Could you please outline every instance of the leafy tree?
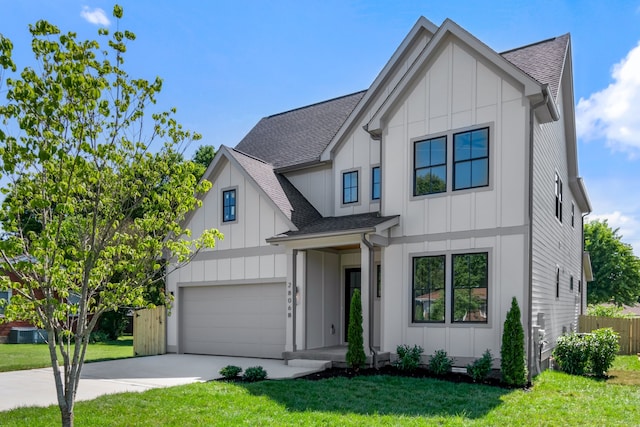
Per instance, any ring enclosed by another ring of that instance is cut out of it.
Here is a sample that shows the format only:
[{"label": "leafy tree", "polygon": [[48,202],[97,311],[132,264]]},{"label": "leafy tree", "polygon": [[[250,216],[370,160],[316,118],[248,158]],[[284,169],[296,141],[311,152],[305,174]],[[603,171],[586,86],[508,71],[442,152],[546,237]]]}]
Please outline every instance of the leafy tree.
[{"label": "leafy tree", "polygon": [[356,371],[366,363],[366,356],[364,350],[362,319],[362,307],[360,290],[355,289],[352,296],[351,300],[349,321],[348,330],[348,348],[346,356],[347,364]]},{"label": "leafy tree", "polygon": [[584,229],[585,250],[589,252],[595,281],[590,282],[587,288],[587,301],[590,305],[605,302],[612,302],[619,306],[624,304],[633,305],[640,300],[640,260],[634,254],[630,245],[622,242],[622,237],[618,233],[618,229],[612,230],[605,219],[604,221],[593,221],[585,224]]},{"label": "leafy tree", "polygon": [[204,167],[203,173],[205,169],[206,170],[212,161],[215,155],[215,148],[211,145],[201,145],[196,151],[193,157],[192,161],[195,163],[200,165]]},{"label": "leafy tree", "polygon": [[503,332],[501,351],[501,372],[503,381],[507,384],[515,386],[524,386],[527,381],[527,371],[525,355],[524,330],[520,319],[521,315],[517,299],[513,296],[511,307],[506,316]]},{"label": "leafy tree", "polygon": [[[183,130],[173,117],[174,110],[149,115],[146,111],[154,103],[162,85],[161,80],[131,79],[123,68],[126,45],[136,37],[129,31],[115,31],[110,37],[107,29],[98,30],[107,43],[103,49],[97,41],[79,41],[74,33],[62,34],[57,27],[45,21],[39,21],[30,30],[37,68],[25,68],[16,79],[6,78],[6,103],[0,105],[0,118],[7,128],[18,133],[16,137],[0,131],[0,174],[9,182],[2,191],[7,196],[0,209],[5,236],[0,242],[0,288],[11,288],[14,294],[5,309],[5,321],[26,320],[47,330],[47,338],[63,425],[72,425],[76,393],[90,335],[104,312],[124,306],[145,306],[146,286],[162,272],[162,257],[171,257],[177,266],[184,265],[200,248],[213,246],[221,234],[216,230],[205,231],[199,238],[188,241],[190,233],[180,225],[186,214],[201,204],[199,197],[211,187],[210,182],[200,182],[193,163],[178,161],[183,145],[200,136]],[[0,68],[15,71],[10,40],[0,35]],[[122,8],[115,5],[113,13],[118,20],[122,17]],[[10,282],[8,272],[18,277],[19,282]]]}]

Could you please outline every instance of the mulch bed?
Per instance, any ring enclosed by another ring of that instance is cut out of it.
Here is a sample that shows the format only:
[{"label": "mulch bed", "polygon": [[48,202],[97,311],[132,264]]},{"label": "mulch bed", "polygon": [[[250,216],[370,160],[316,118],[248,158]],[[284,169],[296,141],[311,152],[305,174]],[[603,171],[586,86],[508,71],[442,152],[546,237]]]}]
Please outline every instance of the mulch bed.
[{"label": "mulch bed", "polygon": [[[441,376],[435,375],[427,369],[421,368],[411,372],[401,370],[391,365],[387,365],[378,369],[370,368],[366,368],[355,371],[353,369],[341,368],[330,368],[323,371],[296,378],[299,380],[309,380],[313,381],[339,377],[352,378],[357,377],[379,375],[419,378],[429,378],[442,380],[457,383],[475,383],[469,375],[462,373],[449,372],[448,374]],[[499,371],[494,371],[483,381],[479,383],[486,385],[505,388],[513,388],[501,382]]]}]

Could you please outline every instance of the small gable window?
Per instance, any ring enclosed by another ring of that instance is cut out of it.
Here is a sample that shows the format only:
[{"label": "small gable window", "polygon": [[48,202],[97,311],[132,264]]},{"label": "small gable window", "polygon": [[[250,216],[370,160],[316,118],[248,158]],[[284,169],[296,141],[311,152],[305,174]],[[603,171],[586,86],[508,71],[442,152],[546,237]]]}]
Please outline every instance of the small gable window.
[{"label": "small gable window", "polygon": [[381,190],[381,181],[380,168],[381,167],[377,166],[372,168],[372,194],[371,196],[372,200],[380,200]]},{"label": "small gable window", "polygon": [[415,142],[414,147],[414,187],[413,192],[414,196],[424,195],[445,192],[447,188],[446,179],[447,175],[446,156],[446,136]]},{"label": "small gable window", "polygon": [[231,222],[236,221],[236,189],[231,189],[223,191],[223,222]]},{"label": "small gable window", "polygon": [[454,134],[454,160],[453,164],[454,182],[454,190],[460,190],[479,187],[484,187],[489,185],[489,127],[475,130]]},{"label": "small gable window", "polygon": [[354,171],[344,172],[342,175],[342,203],[345,204],[358,203],[358,171],[356,170]]}]

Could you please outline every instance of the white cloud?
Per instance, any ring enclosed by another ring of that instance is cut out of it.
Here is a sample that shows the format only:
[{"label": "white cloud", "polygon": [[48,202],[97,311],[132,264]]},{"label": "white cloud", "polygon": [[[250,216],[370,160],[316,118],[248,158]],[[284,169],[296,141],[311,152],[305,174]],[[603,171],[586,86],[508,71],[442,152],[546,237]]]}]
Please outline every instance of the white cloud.
[{"label": "white cloud", "polygon": [[586,140],[590,140],[604,138],[612,149],[626,152],[633,157],[640,155],[640,41],[637,46],[632,49],[623,60],[613,66],[612,73],[613,82],[606,88],[590,95],[588,99],[580,98],[576,110],[576,124],[578,136]]},{"label": "white cloud", "polygon": [[83,8],[80,14],[84,19],[90,23],[98,25],[109,26],[110,22],[104,10],[100,8],[91,9],[87,6],[83,6]]}]

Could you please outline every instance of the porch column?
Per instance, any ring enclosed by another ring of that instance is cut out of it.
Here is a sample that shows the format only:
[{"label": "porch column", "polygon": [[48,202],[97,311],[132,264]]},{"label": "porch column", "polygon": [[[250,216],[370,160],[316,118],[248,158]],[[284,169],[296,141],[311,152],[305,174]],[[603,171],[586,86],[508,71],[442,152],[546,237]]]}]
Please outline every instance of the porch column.
[{"label": "porch column", "polygon": [[285,314],[286,318],[285,325],[285,351],[295,351],[295,329],[296,307],[295,303],[296,281],[296,272],[297,250],[287,248],[286,253],[287,265],[287,269],[285,297]]},{"label": "porch column", "polygon": [[370,278],[371,266],[370,252],[369,248],[365,243],[361,242],[360,244],[361,256],[361,296],[363,325],[363,343],[365,354],[370,355],[370,326],[371,328],[370,319],[370,306],[369,302],[371,297],[371,282]]},{"label": "porch column", "polygon": [[306,308],[305,304],[306,298],[306,290],[307,286],[306,279],[307,251],[305,250],[298,250],[296,258],[296,286],[294,290],[294,297],[295,307],[294,311],[295,315],[295,350],[303,350],[307,348],[306,341]]}]

